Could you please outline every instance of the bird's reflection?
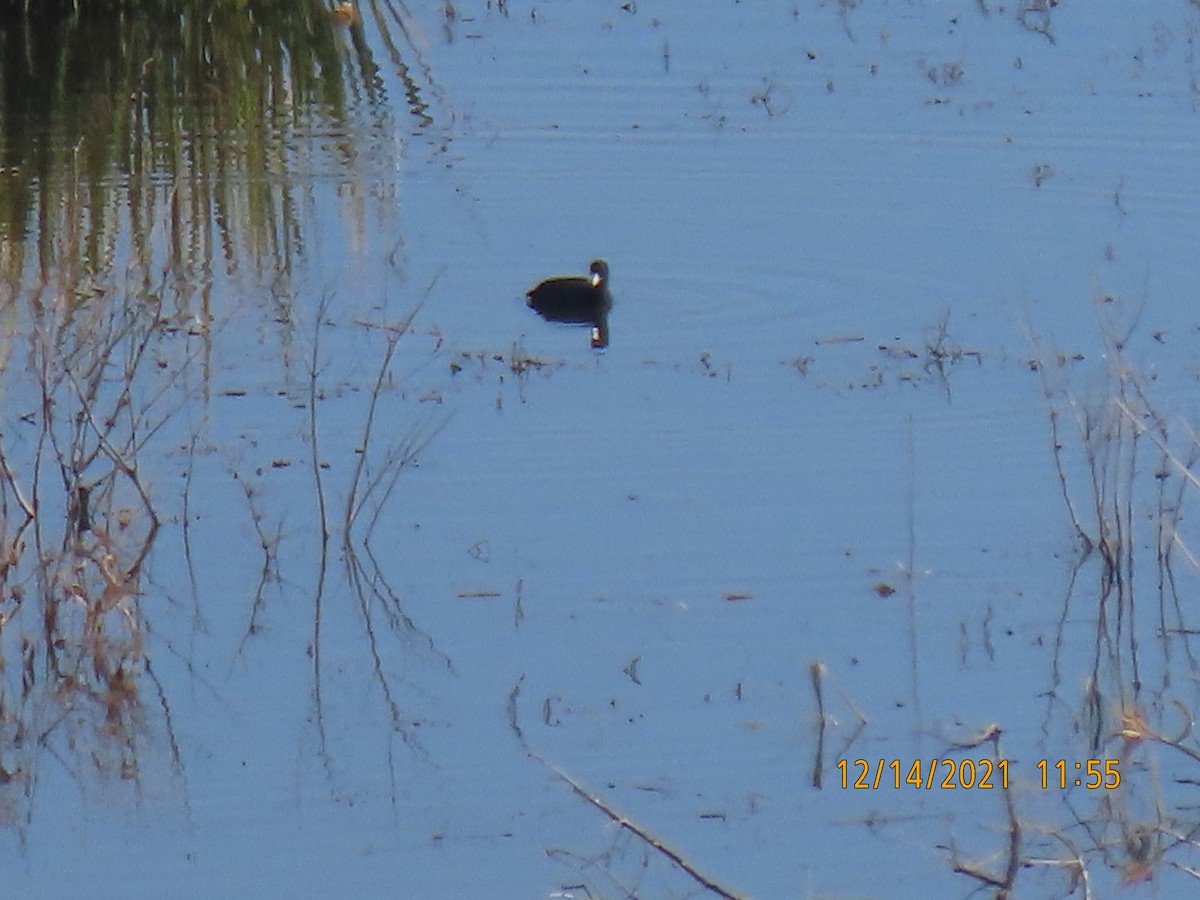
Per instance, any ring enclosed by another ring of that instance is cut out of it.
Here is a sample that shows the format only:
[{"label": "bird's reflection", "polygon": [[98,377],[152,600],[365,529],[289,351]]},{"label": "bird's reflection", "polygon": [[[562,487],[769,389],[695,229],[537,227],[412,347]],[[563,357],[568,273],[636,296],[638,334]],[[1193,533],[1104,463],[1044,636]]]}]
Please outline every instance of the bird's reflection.
[{"label": "bird's reflection", "polygon": [[603,259],[591,262],[589,277],[562,277],[545,280],[527,292],[527,305],[548,321],[591,326],[591,347],[599,349],[607,347],[609,342],[608,315],[612,305],[612,298],[608,286],[608,265]]}]

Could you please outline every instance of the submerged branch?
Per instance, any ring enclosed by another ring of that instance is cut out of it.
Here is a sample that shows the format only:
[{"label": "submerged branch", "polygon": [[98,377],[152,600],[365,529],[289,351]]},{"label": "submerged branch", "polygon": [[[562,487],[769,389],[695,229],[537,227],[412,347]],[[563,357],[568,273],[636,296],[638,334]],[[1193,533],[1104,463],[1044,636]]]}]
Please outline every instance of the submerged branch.
[{"label": "submerged branch", "polygon": [[529,745],[519,724],[517,704],[523,679],[523,675],[515,684],[510,693],[508,704],[509,724],[526,755],[538,762],[571,788],[575,794],[597,809],[613,822],[636,837],[648,846],[669,860],[707,890],[726,900],[739,900],[742,896],[725,887],[702,873],[678,851],[672,848],[645,828],[618,811],[597,794],[589,790],[576,779],[542,756]]}]

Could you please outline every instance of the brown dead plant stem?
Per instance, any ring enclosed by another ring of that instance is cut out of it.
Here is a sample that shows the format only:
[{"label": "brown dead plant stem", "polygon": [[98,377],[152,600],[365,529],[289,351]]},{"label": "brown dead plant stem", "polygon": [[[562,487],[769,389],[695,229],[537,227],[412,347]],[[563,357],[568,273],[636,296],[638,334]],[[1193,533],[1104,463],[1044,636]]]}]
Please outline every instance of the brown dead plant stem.
[{"label": "brown dead plant stem", "polygon": [[715,895],[730,900],[738,900],[743,896],[726,887],[700,871],[698,866],[652,833],[644,826],[629,818],[577,779],[541,755],[529,744],[519,723],[518,702],[524,678],[523,674],[517,681],[510,692],[508,704],[509,725],[525,754],[540,764],[570,788],[574,794],[598,810],[611,821],[673,864],[706,890]]},{"label": "brown dead plant stem", "polygon": [[[141,695],[144,683],[151,683],[162,715],[170,722],[168,701],[150,671],[141,601],[146,582],[145,565],[161,528],[152,489],[138,461],[185,401],[189,352],[164,348],[159,299],[165,287],[145,288],[142,270],[134,266],[122,287],[71,266],[78,256],[66,251],[55,281],[25,292],[28,364],[0,369],[1,388],[14,397],[35,397],[36,408],[18,419],[4,419],[0,448],[0,598],[16,600],[0,613],[0,670],[20,676],[0,682],[0,746],[17,751],[15,759],[6,751],[0,766],[10,779],[34,769],[33,753],[48,747],[80,781],[88,769],[139,784],[148,712]],[[175,771],[182,767],[173,734],[167,736]],[[29,604],[25,585],[36,584],[36,601]]]},{"label": "brown dead plant stem", "polygon": [[[1038,372],[1048,407],[1053,457],[1061,493],[1080,547],[1057,626],[1048,709],[1069,710],[1070,720],[1055,725],[1048,716],[1046,728],[1079,737],[1076,758],[1107,758],[1120,762],[1120,788],[1091,795],[1090,812],[1072,805],[1064,825],[1029,828],[1029,840],[1066,848],[1065,859],[1050,851],[1026,859],[1026,865],[1059,866],[1089,894],[1089,865],[1115,870],[1126,883],[1150,880],[1168,866],[1193,875],[1200,833],[1191,796],[1179,788],[1199,782],[1200,747],[1193,734],[1194,713],[1200,706],[1200,662],[1193,646],[1196,584],[1200,579],[1200,555],[1193,551],[1185,509],[1199,487],[1200,441],[1187,418],[1168,413],[1160,394],[1166,371],[1144,371],[1130,357],[1141,309],[1130,313],[1108,294],[1097,306],[1104,352],[1086,393],[1072,386],[1087,359],[1082,354],[1037,354],[1032,366]],[[1179,729],[1161,724],[1173,711],[1183,717]],[[1169,747],[1179,755],[1153,754],[1154,747]],[[1074,694],[1082,683],[1077,701],[1064,703],[1066,692]],[[1086,645],[1072,645],[1086,634]]]},{"label": "brown dead plant stem", "polygon": [[[398,349],[420,308],[419,303],[394,323],[372,324],[368,327],[384,334],[386,341],[370,394],[356,448],[356,459],[345,493],[341,525],[341,554],[364,633],[371,678],[379,689],[394,734],[410,746],[419,749],[412,721],[405,713],[385,660],[376,623],[381,620],[391,632],[405,638],[415,638],[432,651],[433,640],[419,629],[405,611],[400,598],[371,554],[370,538],[379,515],[393,493],[400,474],[444,426],[417,425],[406,430],[400,438],[388,437],[380,451],[377,438],[380,404],[392,380]],[[323,396],[321,379],[324,369],[321,340],[333,296],[327,293],[318,305],[308,365],[308,417],[310,464],[315,488],[321,545],[313,604],[310,654],[312,661],[312,697],[320,754],[328,771],[333,765],[324,699],[326,673],[323,667],[323,638],[330,538],[333,530],[322,452],[319,406]],[[363,540],[369,562],[364,563],[351,537],[365,509],[372,513]],[[393,776],[392,802],[398,802],[398,790]],[[393,764],[392,749],[388,746],[389,767]]]}]

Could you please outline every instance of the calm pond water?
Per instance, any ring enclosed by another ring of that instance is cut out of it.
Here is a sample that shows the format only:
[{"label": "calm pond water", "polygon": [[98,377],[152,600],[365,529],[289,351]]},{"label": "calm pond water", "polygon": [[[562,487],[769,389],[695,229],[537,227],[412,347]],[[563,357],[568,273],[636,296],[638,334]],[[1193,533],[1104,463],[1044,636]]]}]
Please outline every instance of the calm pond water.
[{"label": "calm pond water", "polygon": [[[1200,229],[1200,5],[918,3],[469,3],[412,8],[366,1],[356,10],[227,8],[207,16],[47,17],[0,27],[0,403],[0,851],[12,896],[744,897],[1179,896],[1196,888],[1199,762],[1195,503],[1200,323],[1194,296]],[[611,346],[593,351],[585,328],[545,323],[524,306],[524,292],[547,275],[582,274],[597,256],[612,268]]]}]

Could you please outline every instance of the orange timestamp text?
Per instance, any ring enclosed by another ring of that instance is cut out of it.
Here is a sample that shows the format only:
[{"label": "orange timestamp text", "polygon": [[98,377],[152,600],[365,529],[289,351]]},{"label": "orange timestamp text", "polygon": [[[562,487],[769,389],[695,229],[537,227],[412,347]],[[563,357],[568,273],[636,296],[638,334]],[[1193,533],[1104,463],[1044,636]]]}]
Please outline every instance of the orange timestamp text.
[{"label": "orange timestamp text", "polygon": [[875,760],[839,760],[836,765],[841,777],[841,788],[846,789],[877,789],[891,787],[897,790],[906,787],[925,789],[979,789],[1008,788],[1009,762],[1005,760],[994,761],[986,758],[977,761],[968,759],[933,758],[928,760],[918,759],[908,762],[881,759]]},{"label": "orange timestamp text", "polygon": [[[940,789],[971,790],[1008,789],[1010,778],[1010,760],[933,758],[908,761],[879,759],[839,760],[836,765],[843,789],[917,788],[925,790]],[[1054,761],[1043,759],[1036,763],[1042,789],[1077,787],[1110,790],[1120,787],[1121,779],[1118,760]]]}]

